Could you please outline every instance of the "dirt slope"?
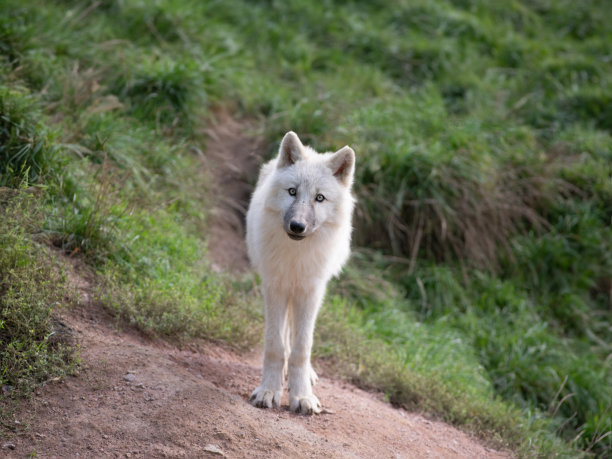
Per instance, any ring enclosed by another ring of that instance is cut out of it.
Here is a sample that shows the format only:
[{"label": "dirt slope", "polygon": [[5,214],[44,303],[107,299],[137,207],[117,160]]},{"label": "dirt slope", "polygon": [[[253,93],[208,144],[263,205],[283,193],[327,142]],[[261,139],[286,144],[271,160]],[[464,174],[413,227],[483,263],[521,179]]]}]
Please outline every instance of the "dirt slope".
[{"label": "dirt slope", "polygon": [[204,132],[207,138],[206,147],[206,155],[203,159],[205,167],[213,172],[214,186],[215,192],[210,195],[217,200],[213,204],[208,238],[209,246],[209,255],[215,269],[242,272],[248,269],[248,260],[244,238],[244,220],[254,181],[258,173],[260,141],[255,133],[256,129],[254,123],[238,122],[223,110],[218,110]]},{"label": "dirt slope", "polygon": [[328,412],[314,417],[299,416],[288,411],[286,397],[282,409],[263,410],[252,407],[247,401],[251,390],[257,385],[260,372],[258,354],[240,356],[209,343],[200,343],[197,350],[182,350],[163,342],[149,340],[130,330],[119,331],[110,316],[89,300],[90,285],[87,280],[73,272],[72,277],[84,297],[84,306],[65,312],[62,319],[74,332],[82,347],[83,368],[80,373],[61,382],[50,383],[38,390],[31,403],[17,415],[19,435],[1,441],[15,446],[14,450],[4,446],[0,452],[10,457],[26,457],[35,452],[38,457],[209,457],[360,457],[364,458],[431,457],[509,457],[505,454],[486,448],[465,434],[447,425],[393,408],[374,395],[366,393],[350,385],[323,377],[315,389]]},{"label": "dirt slope", "polygon": [[[67,265],[69,277],[82,297],[82,305],[64,312],[61,319],[73,332],[81,347],[82,368],[79,374],[44,386],[16,415],[16,434],[0,440],[0,457],[26,457],[35,453],[37,457],[255,457],[412,458],[427,457],[502,458],[510,455],[485,447],[476,440],[446,424],[430,421],[419,415],[392,408],[377,395],[364,392],[346,383],[326,379],[324,372],[315,390],[325,409],[324,414],[312,417],[299,416],[288,411],[286,394],[281,409],[263,411],[248,404],[249,394],[259,382],[261,357],[258,352],[240,356],[211,343],[199,342],[190,350],[180,349],[161,341],[152,341],[129,329],[120,330],[113,318],[92,300],[93,277],[83,265],[72,259]],[[248,269],[242,234],[242,214],[249,195],[246,175],[256,173],[256,143],[249,139],[244,125],[221,113],[208,133],[206,166],[215,168],[220,198],[213,214],[209,254],[219,269],[238,271]]]}]

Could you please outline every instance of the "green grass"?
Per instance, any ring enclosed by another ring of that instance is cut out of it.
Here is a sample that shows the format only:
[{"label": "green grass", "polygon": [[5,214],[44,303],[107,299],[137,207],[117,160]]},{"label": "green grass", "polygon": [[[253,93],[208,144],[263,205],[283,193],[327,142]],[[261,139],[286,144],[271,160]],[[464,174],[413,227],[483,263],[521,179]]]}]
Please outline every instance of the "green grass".
[{"label": "green grass", "polygon": [[185,229],[183,220],[176,219],[176,212],[160,211],[153,213],[133,213],[121,221],[118,230],[126,240],[131,240],[129,261],[111,262],[106,265],[105,272],[97,297],[109,309],[143,332],[183,342],[193,338],[205,338],[225,341],[240,349],[254,345],[260,339],[262,315],[259,307],[254,306],[253,301],[248,299],[248,282],[241,286],[231,279],[214,273],[206,261],[206,248],[202,241]]},{"label": "green grass", "polygon": [[206,253],[206,231],[211,189],[209,175],[197,151],[206,153],[204,129],[217,106],[261,121],[266,154],[272,155],[282,135],[290,128],[319,150],[351,144],[357,151],[355,242],[359,248],[342,279],[334,284],[320,320],[316,352],[336,372],[367,388],[383,390],[393,403],[420,410],[506,444],[523,455],[576,455],[581,451],[607,457],[612,447],[612,391],[610,297],[612,273],[612,79],[610,9],[605,1],[486,2],[478,0],[363,2],[358,1],[226,2],[111,0],[89,4],[73,1],[29,2],[6,0],[0,7],[0,186],[45,185],[44,197],[38,204],[46,240],[93,265],[100,281],[98,299],[119,317],[146,332],[184,341],[201,336],[251,346],[261,326],[261,299],[254,299],[252,277],[234,278],[211,271]]},{"label": "green grass", "polygon": [[57,148],[53,142],[53,135],[39,120],[37,115],[34,97],[25,90],[17,86],[11,87],[0,85],[0,186],[19,186],[23,180],[33,183],[43,181],[45,175],[58,167],[55,156]]},{"label": "green grass", "polygon": [[522,456],[549,456],[553,455],[572,456],[578,452],[552,433],[558,424],[553,420],[542,417],[540,413],[521,410],[496,395],[486,371],[462,336],[445,323],[432,326],[420,324],[409,314],[397,309],[399,305],[391,303],[376,310],[371,310],[366,314],[334,296],[321,314],[317,330],[315,354],[336,374],[367,390],[383,391],[390,403],[411,410],[424,413],[474,433],[493,446],[511,448]]},{"label": "green grass", "polygon": [[[0,383],[2,387],[2,399],[9,400],[29,393],[38,385],[56,377],[64,376],[72,371],[75,361],[75,345],[69,332],[53,312],[73,301],[60,266],[47,248],[36,241],[33,235],[40,234],[39,193],[36,189],[18,190],[0,188]],[[4,426],[11,404],[3,403],[0,412],[0,420]]]}]

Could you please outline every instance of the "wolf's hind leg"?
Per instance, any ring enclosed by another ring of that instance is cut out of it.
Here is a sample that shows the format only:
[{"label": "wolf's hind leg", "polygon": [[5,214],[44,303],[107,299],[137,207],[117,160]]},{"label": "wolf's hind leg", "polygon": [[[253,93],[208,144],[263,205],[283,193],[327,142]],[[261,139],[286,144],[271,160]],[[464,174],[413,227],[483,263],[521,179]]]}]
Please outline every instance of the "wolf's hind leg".
[{"label": "wolf's hind leg", "polygon": [[310,368],[310,381],[312,386],[316,385],[319,379],[318,375],[317,374],[312,367],[311,365]]},{"label": "wolf's hind leg", "polygon": [[284,351],[283,374],[283,381],[287,378],[288,374],[288,362],[291,350],[291,345],[292,341],[291,336],[292,328],[291,330],[292,316],[292,306],[289,300],[287,315],[287,319],[285,321],[285,325],[283,333],[284,341]]}]

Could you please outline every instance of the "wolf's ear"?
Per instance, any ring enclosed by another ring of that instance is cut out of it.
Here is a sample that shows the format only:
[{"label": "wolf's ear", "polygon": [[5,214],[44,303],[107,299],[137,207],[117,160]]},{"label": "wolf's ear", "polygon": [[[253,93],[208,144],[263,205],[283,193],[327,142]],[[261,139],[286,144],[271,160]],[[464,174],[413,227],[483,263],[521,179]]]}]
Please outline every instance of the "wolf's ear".
[{"label": "wolf's ear", "polygon": [[350,147],[346,146],[332,155],[332,156],[328,161],[328,165],[334,175],[341,183],[347,187],[351,185],[354,173],[355,159],[355,153]]},{"label": "wolf's ear", "polygon": [[286,133],[281,142],[277,167],[279,169],[293,165],[297,161],[303,159],[303,146],[298,136],[292,130]]}]

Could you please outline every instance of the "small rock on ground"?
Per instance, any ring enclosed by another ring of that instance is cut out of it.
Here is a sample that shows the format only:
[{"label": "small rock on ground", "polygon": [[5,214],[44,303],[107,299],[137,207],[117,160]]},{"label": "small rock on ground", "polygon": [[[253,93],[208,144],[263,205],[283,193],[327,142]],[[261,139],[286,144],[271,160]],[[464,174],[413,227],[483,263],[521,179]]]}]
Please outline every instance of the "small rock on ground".
[{"label": "small rock on ground", "polygon": [[217,446],[212,444],[208,444],[204,447],[204,451],[221,456],[225,457],[225,455],[221,449]]}]

